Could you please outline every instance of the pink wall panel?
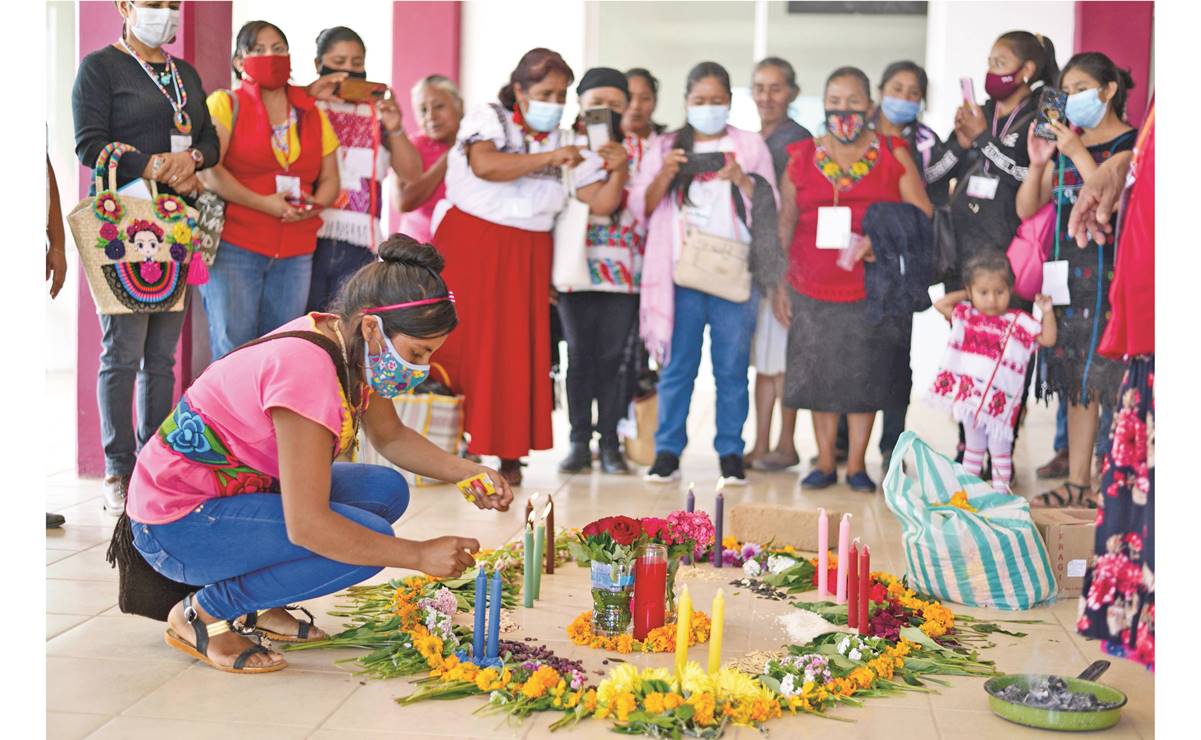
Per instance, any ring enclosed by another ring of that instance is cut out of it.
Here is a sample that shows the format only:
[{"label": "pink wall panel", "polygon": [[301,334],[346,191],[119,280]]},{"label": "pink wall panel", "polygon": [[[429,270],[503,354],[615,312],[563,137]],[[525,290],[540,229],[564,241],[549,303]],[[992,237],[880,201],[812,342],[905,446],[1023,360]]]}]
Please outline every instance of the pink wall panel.
[{"label": "pink wall panel", "polygon": [[1140,126],[1146,109],[1151,84],[1150,73],[1152,55],[1154,2],[1137,1],[1102,2],[1090,0],[1076,3],[1075,52],[1098,51],[1107,55],[1120,67],[1129,69],[1135,82],[1135,88],[1128,93],[1127,116],[1132,125]]}]

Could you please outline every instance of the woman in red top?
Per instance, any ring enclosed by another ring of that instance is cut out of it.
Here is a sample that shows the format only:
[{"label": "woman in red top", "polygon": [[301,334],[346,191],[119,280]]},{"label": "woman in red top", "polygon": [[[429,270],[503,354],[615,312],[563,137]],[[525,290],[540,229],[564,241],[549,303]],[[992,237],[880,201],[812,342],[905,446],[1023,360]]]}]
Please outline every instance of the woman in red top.
[{"label": "woman in red top", "polygon": [[233,68],[242,83],[233,92],[214,91],[207,101],[221,145],[220,163],[202,174],[203,183],[226,201],[224,229],[208,283],[201,288],[209,324],[212,358],[216,360],[242,344],[264,334],[303,314],[307,303],[321,210],[333,203],[340,189],[336,152],[339,142],[323,112],[316,107],[317,95],[326,96],[347,74],[343,72],[322,77],[307,89],[288,84],[291,69],[288,42],[279,28],[264,20],[246,23],[237,34]]},{"label": "woman in red top", "polygon": [[801,482],[804,488],[824,488],[836,483],[835,438],[839,414],[847,414],[850,433],[846,483],[854,490],[875,491],[875,484],[866,474],[864,456],[876,412],[895,402],[904,385],[892,377],[893,356],[908,342],[899,323],[871,324],[867,317],[863,262],[856,260],[848,271],[837,265],[843,250],[818,247],[820,232],[823,244],[831,243],[831,238],[848,238],[849,248],[871,262],[871,241],[861,235],[861,223],[869,206],[878,202],[907,202],[929,214],[933,211],[915,162],[900,138],[878,136],[866,124],[872,105],[869,78],[858,68],[846,67],[834,71],[827,80],[824,97],[826,134],[790,145],[787,177],[781,178],[781,244],[790,244],[789,287],[782,284],[776,295],[776,315],[790,328],[784,394],[786,407],[811,410],[819,449],[818,466]]}]

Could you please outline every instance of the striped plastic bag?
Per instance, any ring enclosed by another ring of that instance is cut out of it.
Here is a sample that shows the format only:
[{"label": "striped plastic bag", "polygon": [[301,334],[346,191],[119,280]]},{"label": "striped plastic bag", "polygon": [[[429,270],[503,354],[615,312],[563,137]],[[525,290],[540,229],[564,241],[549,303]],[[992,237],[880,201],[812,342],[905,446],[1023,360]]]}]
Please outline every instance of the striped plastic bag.
[{"label": "striped plastic bag", "polygon": [[[920,593],[969,606],[1016,610],[1027,609],[1054,598],[1057,584],[1045,546],[1031,518],[1026,498],[997,492],[989,484],[967,472],[962,465],[934,451],[913,432],[906,431],[897,442],[883,486],[886,503],[901,524],[909,585]],[[915,478],[906,477],[901,465],[906,459]]]}]

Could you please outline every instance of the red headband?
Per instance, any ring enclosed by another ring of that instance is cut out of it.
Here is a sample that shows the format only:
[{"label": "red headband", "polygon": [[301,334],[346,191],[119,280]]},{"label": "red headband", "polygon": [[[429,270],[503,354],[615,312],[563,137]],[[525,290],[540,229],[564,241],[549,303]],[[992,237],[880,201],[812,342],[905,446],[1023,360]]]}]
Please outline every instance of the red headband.
[{"label": "red headband", "polygon": [[449,291],[447,295],[438,297],[396,304],[364,309],[362,313],[369,314],[374,314],[387,312],[401,309],[433,304],[448,301],[455,304],[454,293]]}]

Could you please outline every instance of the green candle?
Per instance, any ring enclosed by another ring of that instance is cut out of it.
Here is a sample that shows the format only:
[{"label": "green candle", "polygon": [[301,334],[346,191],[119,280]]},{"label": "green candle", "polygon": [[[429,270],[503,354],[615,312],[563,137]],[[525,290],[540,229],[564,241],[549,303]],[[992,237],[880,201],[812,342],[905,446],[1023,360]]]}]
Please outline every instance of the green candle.
[{"label": "green candle", "polygon": [[524,528],[523,543],[523,601],[525,608],[533,607],[534,592],[533,573],[538,562],[533,553],[534,545],[532,528],[528,525]]},{"label": "green candle", "polygon": [[544,557],[546,545],[546,528],[544,520],[540,520],[535,528],[534,543],[534,556],[531,560],[531,576],[533,584],[533,599],[540,599],[540,588],[542,569],[542,561]]}]

